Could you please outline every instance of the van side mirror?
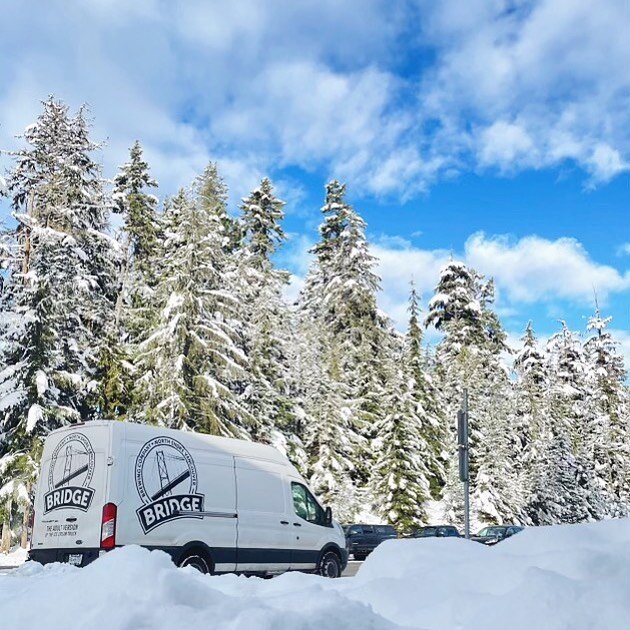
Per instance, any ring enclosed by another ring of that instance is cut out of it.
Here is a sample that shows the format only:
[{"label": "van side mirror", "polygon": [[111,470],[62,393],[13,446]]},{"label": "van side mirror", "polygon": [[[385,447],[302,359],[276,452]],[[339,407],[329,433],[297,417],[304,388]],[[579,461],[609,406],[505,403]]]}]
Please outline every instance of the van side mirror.
[{"label": "van side mirror", "polygon": [[332,512],[332,510],[329,506],[325,508],[324,515],[324,524],[327,526],[331,526],[332,524],[333,517]]}]

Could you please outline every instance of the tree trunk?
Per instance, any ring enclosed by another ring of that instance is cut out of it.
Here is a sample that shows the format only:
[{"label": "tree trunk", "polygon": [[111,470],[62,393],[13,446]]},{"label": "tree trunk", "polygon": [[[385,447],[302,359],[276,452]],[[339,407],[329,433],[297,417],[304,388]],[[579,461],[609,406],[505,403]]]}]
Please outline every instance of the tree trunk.
[{"label": "tree trunk", "polygon": [[22,527],[21,538],[21,546],[24,550],[28,548],[29,536],[29,526],[30,522],[31,508],[30,503],[24,506]]},{"label": "tree trunk", "polygon": [[10,521],[4,521],[2,525],[2,536],[0,544],[0,553],[9,553],[11,545],[11,540]]}]

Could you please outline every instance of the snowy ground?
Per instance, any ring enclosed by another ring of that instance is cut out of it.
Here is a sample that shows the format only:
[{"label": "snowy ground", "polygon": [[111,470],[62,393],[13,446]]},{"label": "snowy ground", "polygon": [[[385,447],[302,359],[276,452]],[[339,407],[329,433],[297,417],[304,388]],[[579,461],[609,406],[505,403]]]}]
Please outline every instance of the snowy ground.
[{"label": "snowy ground", "polygon": [[0,609],[3,628],[42,627],[52,630],[71,627],[121,629],[210,627],[234,630],[283,630],[424,628],[439,630],[566,630],[613,630],[630,628],[630,520],[587,525],[531,529],[493,548],[462,540],[442,539],[385,541],[366,561],[356,577],[334,581],[304,574],[289,574],[270,580],[232,576],[210,577],[174,567],[166,555],[133,547],[116,550],[85,569],[59,565],[41,566],[30,562],[0,578]]},{"label": "snowy ground", "polygon": [[27,559],[28,552],[24,549],[18,547],[7,554],[0,553],[0,568],[16,567],[24,563]]}]

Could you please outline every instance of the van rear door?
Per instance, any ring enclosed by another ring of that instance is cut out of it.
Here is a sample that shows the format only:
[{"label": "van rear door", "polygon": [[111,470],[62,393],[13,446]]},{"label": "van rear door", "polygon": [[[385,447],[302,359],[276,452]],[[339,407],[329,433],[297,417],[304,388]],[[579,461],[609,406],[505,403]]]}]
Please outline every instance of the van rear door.
[{"label": "van rear door", "polygon": [[41,470],[35,502],[35,516],[32,547],[33,551],[46,550],[57,550],[56,555],[47,554],[48,560],[71,561],[77,564],[83,563],[83,557],[90,549],[92,557],[100,545],[102,511],[105,501],[107,477],[107,461],[110,427],[104,423],[80,425],[51,433],[46,440],[42,457]]}]

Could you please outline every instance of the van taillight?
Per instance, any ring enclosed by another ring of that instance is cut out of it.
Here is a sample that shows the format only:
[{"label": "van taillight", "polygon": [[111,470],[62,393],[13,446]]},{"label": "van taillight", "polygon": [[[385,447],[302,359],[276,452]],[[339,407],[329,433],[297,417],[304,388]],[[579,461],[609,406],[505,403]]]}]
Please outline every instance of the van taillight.
[{"label": "van taillight", "polygon": [[112,503],[104,504],[102,515],[101,540],[100,548],[104,550],[112,550],[115,546],[116,521],[117,513],[117,509],[116,505]]}]

